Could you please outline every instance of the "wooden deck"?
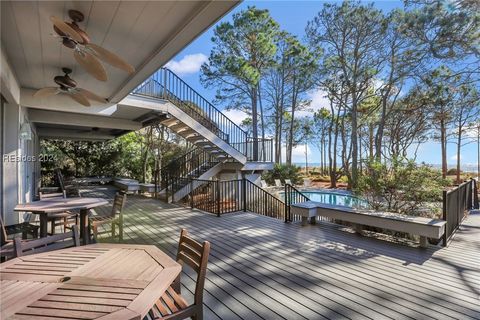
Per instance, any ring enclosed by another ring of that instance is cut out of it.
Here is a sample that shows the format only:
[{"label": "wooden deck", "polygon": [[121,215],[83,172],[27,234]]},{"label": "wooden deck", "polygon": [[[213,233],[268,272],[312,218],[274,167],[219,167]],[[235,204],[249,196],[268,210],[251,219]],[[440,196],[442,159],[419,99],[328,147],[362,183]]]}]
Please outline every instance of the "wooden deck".
[{"label": "wooden deck", "polygon": [[[234,213],[218,217],[198,211],[166,204],[159,201],[139,196],[128,196],[125,214],[125,243],[153,244],[175,257],[180,228],[186,228],[199,240],[208,239],[212,245],[204,297],[205,307],[205,319],[376,319],[480,319],[480,214],[470,215],[448,247],[440,249],[430,248],[425,250],[356,235],[347,228],[326,223],[303,227],[298,224],[287,224],[276,219],[245,213]],[[188,272],[182,276],[183,293],[191,299],[194,288],[192,274]],[[93,196],[112,197],[112,190],[104,186],[82,194]],[[106,233],[100,241],[111,241]]]}]

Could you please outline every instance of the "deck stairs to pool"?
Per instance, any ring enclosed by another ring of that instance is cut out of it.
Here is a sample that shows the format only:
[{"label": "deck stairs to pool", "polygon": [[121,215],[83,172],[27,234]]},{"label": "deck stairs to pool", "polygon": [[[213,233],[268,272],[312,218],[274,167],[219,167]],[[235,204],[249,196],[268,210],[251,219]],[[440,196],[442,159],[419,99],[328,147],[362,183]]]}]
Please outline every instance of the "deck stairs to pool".
[{"label": "deck stairs to pool", "polygon": [[[221,171],[221,164],[227,162],[235,162],[250,168],[255,168],[255,163],[262,163],[263,169],[265,162],[272,162],[271,151],[271,144],[268,150],[265,146],[265,142],[255,142],[252,138],[248,137],[246,132],[199,94],[170,70],[162,68],[149,78],[125,99],[129,104],[152,109],[151,113],[139,120],[144,124],[161,124],[186,140],[193,146],[192,150],[168,163],[161,171],[161,194],[170,202],[180,200],[188,194],[192,187],[188,188],[188,184],[191,179],[209,180]],[[261,149],[259,153],[254,151],[259,145]]]}]

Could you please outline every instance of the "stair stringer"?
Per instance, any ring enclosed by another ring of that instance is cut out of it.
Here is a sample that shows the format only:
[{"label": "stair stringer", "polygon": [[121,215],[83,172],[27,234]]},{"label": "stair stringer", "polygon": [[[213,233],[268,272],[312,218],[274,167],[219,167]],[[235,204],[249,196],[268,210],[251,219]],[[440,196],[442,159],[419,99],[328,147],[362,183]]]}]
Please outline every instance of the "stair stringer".
[{"label": "stair stringer", "polygon": [[[173,198],[170,196],[168,200],[169,203],[174,201],[177,202],[181,200],[192,191],[204,184],[204,182],[200,181],[193,181],[190,187],[190,185],[185,186],[176,192],[173,196]],[[197,178],[199,180],[208,180],[210,179],[222,171],[223,167],[223,163],[218,163],[218,164],[208,170]],[[192,190],[189,188],[192,187]]]},{"label": "stair stringer", "polygon": [[243,164],[247,163],[247,157],[239,151],[234,148],[230,145],[190,116],[171,102],[166,100],[136,95],[130,95],[122,101],[122,104],[128,104],[128,105],[151,109],[165,112],[170,114],[213,144],[239,162]]}]

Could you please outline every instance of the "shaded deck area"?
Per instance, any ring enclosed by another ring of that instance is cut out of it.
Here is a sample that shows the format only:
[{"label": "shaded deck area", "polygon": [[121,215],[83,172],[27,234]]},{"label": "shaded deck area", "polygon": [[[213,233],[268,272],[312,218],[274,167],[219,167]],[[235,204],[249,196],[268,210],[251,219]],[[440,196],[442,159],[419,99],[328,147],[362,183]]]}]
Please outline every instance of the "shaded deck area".
[{"label": "shaded deck area", "polygon": [[[227,214],[219,218],[203,212],[175,206],[140,196],[128,196],[125,212],[125,242],[132,243],[152,244],[175,257],[180,228],[186,228],[199,240],[208,239],[212,244],[204,296],[205,310],[205,319],[439,319],[480,319],[480,214],[470,215],[448,247],[440,249],[430,248],[425,250],[360,236],[340,226],[324,223],[302,227],[298,224],[287,224],[276,219],[245,213]],[[182,275],[182,293],[191,299],[194,288],[192,274],[188,272]],[[86,196],[113,197],[113,190],[107,187],[99,187],[81,193]],[[100,241],[112,241],[106,233],[101,236]]]}]

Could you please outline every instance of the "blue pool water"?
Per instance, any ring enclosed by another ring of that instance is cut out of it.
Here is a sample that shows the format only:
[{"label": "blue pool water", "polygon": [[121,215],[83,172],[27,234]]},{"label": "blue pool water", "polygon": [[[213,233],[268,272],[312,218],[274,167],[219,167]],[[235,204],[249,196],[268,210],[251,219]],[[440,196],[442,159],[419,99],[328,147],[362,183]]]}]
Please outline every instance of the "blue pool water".
[{"label": "blue pool water", "polygon": [[[351,207],[359,208],[363,208],[367,207],[367,203],[363,200],[349,194],[345,194],[333,192],[323,191],[301,191],[304,195],[308,197],[312,201],[314,201],[327,204],[344,206]],[[284,195],[282,192],[281,196],[284,200]]]}]

